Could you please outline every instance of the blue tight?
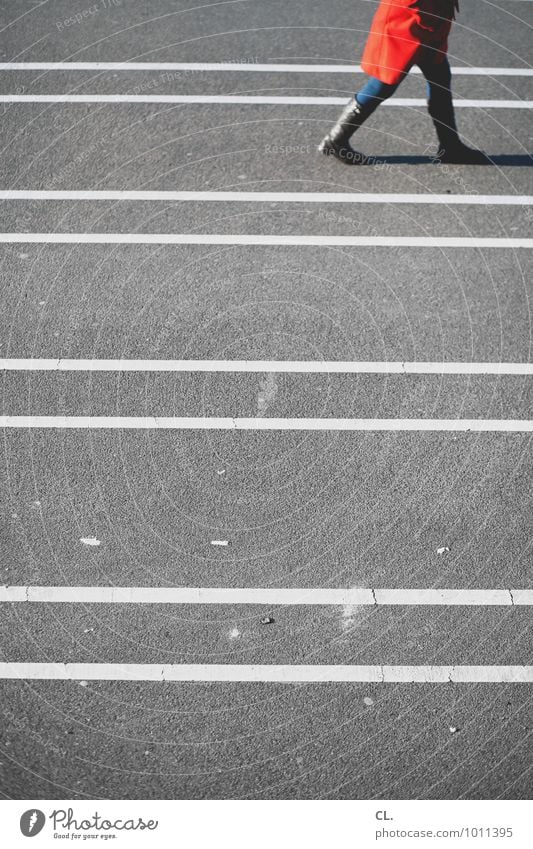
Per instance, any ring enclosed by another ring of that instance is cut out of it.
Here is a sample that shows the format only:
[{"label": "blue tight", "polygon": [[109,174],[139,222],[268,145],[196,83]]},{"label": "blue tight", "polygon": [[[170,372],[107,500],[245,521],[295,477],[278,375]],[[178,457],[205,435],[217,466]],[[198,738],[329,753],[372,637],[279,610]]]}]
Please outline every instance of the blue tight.
[{"label": "blue tight", "polygon": [[[418,64],[427,82],[428,106],[431,116],[445,127],[454,127],[451,87],[451,71],[447,57],[440,63],[434,62],[434,53],[429,53],[423,56]],[[367,106],[369,114],[377,108],[382,101],[390,97],[397,89],[404,77],[397,84],[387,84],[374,77],[370,77],[362,89],[355,96],[358,103],[363,106]]]}]

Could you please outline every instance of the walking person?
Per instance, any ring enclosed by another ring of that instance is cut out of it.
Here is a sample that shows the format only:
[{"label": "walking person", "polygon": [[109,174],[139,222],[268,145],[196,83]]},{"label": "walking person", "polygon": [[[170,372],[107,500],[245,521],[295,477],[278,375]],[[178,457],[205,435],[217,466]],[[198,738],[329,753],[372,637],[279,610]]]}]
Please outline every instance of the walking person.
[{"label": "walking person", "polygon": [[451,71],[447,55],[448,37],[455,14],[459,9],[458,0],[381,0],[374,17],[361,64],[369,79],[362,89],[350,100],[334,126],[320,144],[319,150],[326,155],[331,155],[345,164],[354,165],[362,163],[366,158],[349,145],[350,138],[384,100],[391,96],[414,65],[418,66],[427,80],[428,110],[436,130],[439,148],[434,161],[459,164],[487,164],[491,161],[483,152],[466,146],[459,137],[456,124],[451,89]]}]

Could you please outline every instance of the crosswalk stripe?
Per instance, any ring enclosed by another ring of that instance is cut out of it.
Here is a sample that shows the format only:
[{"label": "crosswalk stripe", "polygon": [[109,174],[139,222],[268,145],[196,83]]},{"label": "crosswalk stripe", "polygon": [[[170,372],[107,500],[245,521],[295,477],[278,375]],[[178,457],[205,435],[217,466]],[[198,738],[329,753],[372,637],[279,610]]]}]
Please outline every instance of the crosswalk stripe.
[{"label": "crosswalk stripe", "polygon": [[0,427],[24,429],[30,428],[43,429],[88,429],[201,430],[258,431],[364,431],[457,432],[533,432],[533,420],[521,419],[430,419],[408,418],[384,419],[320,418],[276,418],[198,417],[130,416],[90,416],[2,415],[0,419]]},{"label": "crosswalk stripe", "polygon": [[13,244],[109,244],[185,245],[266,246],[339,247],[399,247],[503,249],[533,249],[533,238],[450,237],[372,236],[353,236],[234,234],[185,233],[47,233],[0,232],[0,243]]},{"label": "crosswalk stripe", "polygon": [[[0,94],[0,103],[69,103],[74,104],[101,103],[114,104],[121,103],[144,104],[189,104],[252,105],[336,106],[346,105],[347,97],[325,96],[314,97],[310,96],[242,95],[187,95],[165,94],[155,95],[137,94],[65,94]],[[511,109],[533,109],[533,101],[517,99],[462,99],[458,97],[454,100],[455,108]],[[421,98],[407,98],[393,97],[383,103],[383,107],[427,107],[427,101]]]},{"label": "crosswalk stripe", "polygon": [[533,206],[533,195],[473,195],[469,194],[393,193],[315,192],[228,191],[116,190],[0,190],[0,200],[65,200],[88,201],[122,201],[211,202],[350,204],[397,204],[509,206]]},{"label": "crosswalk stripe", "polygon": [[[344,74],[357,74],[364,73],[360,65],[340,64],[318,64],[230,62],[108,62],[101,61],[88,62],[67,61],[63,62],[0,62],[0,71],[48,70],[53,71],[74,71],[81,70],[94,71],[136,71],[140,70],[153,71],[245,72],[276,73],[306,73],[321,74],[325,73]],[[515,76],[524,77],[533,76],[533,69],[522,67],[477,67],[453,66],[452,73],[457,76],[465,75],[472,76]],[[420,68],[413,68],[410,73],[421,74]]]},{"label": "crosswalk stripe", "polygon": [[508,362],[475,362],[339,361],[281,361],[259,360],[150,360],[106,359],[0,358],[0,371],[114,372],[255,373],[332,374],[468,375],[519,376],[533,375],[533,362],[512,363]]},{"label": "crosswalk stripe", "polygon": [[533,590],[501,589],[446,589],[424,588],[417,589],[277,588],[161,587],[61,586],[0,586],[0,602],[21,603],[127,604],[184,604],[207,605],[345,606],[533,606]]},{"label": "crosswalk stripe", "polygon": [[109,663],[16,663],[2,662],[0,666],[0,679],[116,681],[187,682],[266,682],[289,683],[331,683],[354,682],[399,683],[533,683],[533,666],[410,666],[388,665],[359,666],[355,665],[257,665],[241,664],[235,665],[217,664],[205,665]]}]

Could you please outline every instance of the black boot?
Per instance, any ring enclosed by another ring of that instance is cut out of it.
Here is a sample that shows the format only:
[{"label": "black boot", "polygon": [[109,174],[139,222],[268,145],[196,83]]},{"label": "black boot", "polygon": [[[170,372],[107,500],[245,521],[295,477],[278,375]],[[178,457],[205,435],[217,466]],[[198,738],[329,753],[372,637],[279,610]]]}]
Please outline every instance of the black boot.
[{"label": "black boot", "polygon": [[439,142],[439,149],[433,160],[438,163],[446,164],[491,165],[491,160],[483,151],[471,148],[464,144],[458,135],[451,93],[443,109],[441,102],[438,116],[429,103],[428,109],[433,121]]},{"label": "black boot", "polygon": [[325,155],[331,155],[345,164],[352,165],[361,164],[365,159],[364,155],[353,149],[349,143],[349,139],[375,109],[375,104],[369,104],[365,106],[360,105],[356,99],[352,98],[347,104],[336,123],[319,145],[318,150]]},{"label": "black boot", "polygon": [[444,148],[439,149],[435,158],[439,162],[443,164],[487,165],[492,164],[490,159],[483,151],[469,147],[462,142],[459,138],[453,144],[449,144]]}]

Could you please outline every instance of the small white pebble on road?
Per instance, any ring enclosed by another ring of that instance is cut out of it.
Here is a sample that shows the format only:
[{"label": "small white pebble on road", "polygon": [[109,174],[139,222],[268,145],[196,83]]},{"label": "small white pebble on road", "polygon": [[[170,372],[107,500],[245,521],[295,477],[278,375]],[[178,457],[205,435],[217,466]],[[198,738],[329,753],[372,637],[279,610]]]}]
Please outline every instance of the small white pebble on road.
[{"label": "small white pebble on road", "polygon": [[240,637],[240,632],[237,628],[233,628],[230,632],[229,636],[231,640],[232,640],[236,639]]},{"label": "small white pebble on road", "polygon": [[81,539],[80,537],[80,542],[85,545],[95,547],[101,545],[100,540],[95,537],[82,537]]},{"label": "small white pebble on road", "polygon": [[449,730],[452,734],[457,732],[458,730],[458,728],[454,726],[450,726],[449,729]]},{"label": "small white pebble on road", "polygon": [[229,542],[228,540],[211,540],[211,545],[216,546],[228,546]]},{"label": "small white pebble on road", "polygon": [[83,687],[87,687],[88,685],[88,681],[84,680],[81,680],[79,683],[80,686]]},{"label": "small white pebble on road", "polygon": [[84,631],[85,634],[94,632],[94,627],[92,628],[85,628]]},{"label": "small white pebble on road", "polygon": [[224,469],[219,469],[218,471],[217,469],[217,474],[220,476],[225,474],[226,472],[226,470]]},{"label": "small white pebble on road", "polygon": [[450,548],[447,546],[442,546],[437,549],[437,553],[438,555],[442,555],[450,551]]},{"label": "small white pebble on road", "polygon": [[372,706],[374,703],[373,699],[369,697],[365,697],[363,700],[365,705],[370,706]]}]

